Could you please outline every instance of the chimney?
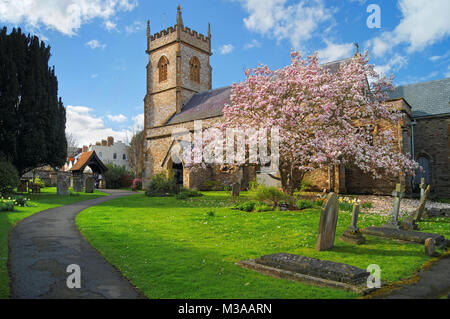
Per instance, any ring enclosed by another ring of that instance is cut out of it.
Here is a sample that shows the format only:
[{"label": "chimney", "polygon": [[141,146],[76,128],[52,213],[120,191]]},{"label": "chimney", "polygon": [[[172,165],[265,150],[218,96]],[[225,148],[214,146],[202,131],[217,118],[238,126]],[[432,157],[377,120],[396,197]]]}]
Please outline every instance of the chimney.
[{"label": "chimney", "polygon": [[101,142],[96,142],[96,146],[101,146],[102,145]]},{"label": "chimney", "polygon": [[88,152],[89,150],[88,146],[84,145],[82,150],[83,154],[84,152]]},{"label": "chimney", "polygon": [[102,146],[107,146],[108,143],[107,140],[102,140]]},{"label": "chimney", "polygon": [[108,136],[107,142],[108,142],[107,146],[110,147],[114,145],[114,138],[110,136],[109,138]]}]

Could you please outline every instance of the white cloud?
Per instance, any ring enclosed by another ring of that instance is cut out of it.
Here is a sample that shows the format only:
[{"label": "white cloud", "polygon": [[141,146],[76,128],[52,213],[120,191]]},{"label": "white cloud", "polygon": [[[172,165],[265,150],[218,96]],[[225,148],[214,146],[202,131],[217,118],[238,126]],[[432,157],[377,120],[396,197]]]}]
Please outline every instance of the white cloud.
[{"label": "white cloud", "polygon": [[387,77],[389,76],[391,72],[396,72],[402,69],[407,66],[408,62],[407,58],[398,54],[395,54],[388,62],[388,64],[375,66],[375,70],[378,74],[383,75]]},{"label": "white cloud", "polygon": [[143,112],[142,114],[136,115],[138,116],[133,117],[133,123],[134,121],[133,130],[135,131],[139,131],[143,129],[144,127],[144,122],[145,116]]},{"label": "white cloud", "polygon": [[100,42],[97,40],[92,40],[88,42],[85,45],[89,47],[94,50],[98,48],[104,49],[106,48],[106,44],[104,44]]},{"label": "white cloud", "polygon": [[297,3],[289,4],[287,0],[238,0],[250,15],[244,19],[244,23],[247,29],[278,40],[279,41],[286,39],[290,40],[293,47],[297,49],[306,41],[310,39],[320,24],[332,18],[330,11],[324,5],[322,0],[302,0]]},{"label": "white cloud", "polygon": [[118,114],[120,115],[108,115],[107,117],[110,121],[118,123],[122,123],[126,121],[127,121],[127,117],[122,114]]},{"label": "white cloud", "polygon": [[93,109],[83,106],[69,106],[66,108],[67,124],[67,132],[73,134],[75,138],[79,141],[80,145],[89,145],[106,138],[109,136],[113,136],[117,140],[125,141],[132,135],[132,131],[124,129],[124,130],[117,131],[111,128],[105,126],[103,119],[92,114]]},{"label": "white cloud", "polygon": [[132,11],[138,4],[137,0],[39,0],[16,0],[4,1],[0,1],[0,21],[15,24],[24,23],[33,28],[37,28],[44,27],[49,29],[56,30],[66,35],[74,35],[83,24],[98,18],[108,21],[120,11]]},{"label": "white cloud", "polygon": [[262,44],[261,43],[261,42],[255,39],[254,38],[251,42],[247,43],[244,45],[244,49],[246,50],[254,48],[260,48]]},{"label": "white cloud", "polygon": [[339,60],[344,58],[348,58],[354,55],[356,49],[355,48],[354,44],[350,43],[337,44],[327,40],[324,41],[327,45],[326,49],[319,50],[319,56],[320,60],[324,63]]},{"label": "white cloud", "polygon": [[97,74],[93,74],[92,73],[91,78],[94,79],[98,78],[99,75]]},{"label": "white cloud", "polygon": [[137,32],[145,28],[145,23],[141,21],[135,21],[134,23],[125,27],[125,31],[129,34],[132,34]]},{"label": "white cloud", "polygon": [[227,45],[222,45],[219,50],[220,52],[220,54],[224,55],[232,53],[234,49],[234,46],[231,44],[225,44]]},{"label": "white cloud", "polygon": [[450,1],[446,0],[434,0],[425,2],[422,0],[399,0],[399,6],[402,13],[403,17],[399,24],[393,31],[385,32],[380,36],[368,41],[368,46],[370,46],[375,55],[381,56],[390,51],[399,44],[406,44],[408,53],[420,51],[433,44],[449,36],[450,34],[450,20],[447,13],[450,12]]},{"label": "white cloud", "polygon": [[109,21],[105,21],[104,26],[105,24],[105,28],[109,31],[117,30],[117,24],[115,22],[108,20]]},{"label": "white cloud", "polygon": [[446,59],[449,57],[450,57],[450,50],[448,51],[444,54],[439,56],[440,55],[429,57],[430,61],[435,62]]}]

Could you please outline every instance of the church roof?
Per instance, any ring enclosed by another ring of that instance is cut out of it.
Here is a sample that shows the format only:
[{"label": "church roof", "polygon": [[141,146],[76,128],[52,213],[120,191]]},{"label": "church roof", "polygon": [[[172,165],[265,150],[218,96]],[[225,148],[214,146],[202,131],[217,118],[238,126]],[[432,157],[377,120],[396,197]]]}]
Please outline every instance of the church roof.
[{"label": "church roof", "polygon": [[[181,112],[169,119],[166,125],[170,125],[177,124],[210,118],[222,116],[225,105],[230,104],[231,86],[221,88],[202,92],[201,92],[194,95],[183,107]],[[328,63],[321,65],[333,73],[337,73],[342,63],[350,62],[352,58],[345,59]]]},{"label": "church roof", "polygon": [[173,116],[166,124],[167,125],[183,123],[198,120],[221,116],[223,115],[222,111],[226,104],[230,104],[231,86],[217,89],[198,93],[197,92],[183,107],[181,112]]},{"label": "church roof", "polygon": [[390,93],[390,98],[393,99],[404,98],[412,108],[412,117],[422,117],[445,114],[450,114],[450,78],[449,78],[425,82],[396,87],[394,92]]}]

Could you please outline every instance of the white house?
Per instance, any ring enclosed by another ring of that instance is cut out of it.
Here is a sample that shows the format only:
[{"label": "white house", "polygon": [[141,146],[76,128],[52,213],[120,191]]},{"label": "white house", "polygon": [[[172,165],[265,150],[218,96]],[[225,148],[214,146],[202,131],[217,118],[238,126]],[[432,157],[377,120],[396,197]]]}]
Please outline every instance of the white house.
[{"label": "white house", "polygon": [[124,143],[120,141],[115,143],[113,137],[108,137],[107,140],[102,140],[102,142],[97,142],[96,145],[92,145],[87,149],[90,151],[95,151],[98,156],[103,163],[108,164],[113,164],[119,166],[123,166],[130,170],[130,167],[128,161],[128,152],[127,154],[128,146]]}]

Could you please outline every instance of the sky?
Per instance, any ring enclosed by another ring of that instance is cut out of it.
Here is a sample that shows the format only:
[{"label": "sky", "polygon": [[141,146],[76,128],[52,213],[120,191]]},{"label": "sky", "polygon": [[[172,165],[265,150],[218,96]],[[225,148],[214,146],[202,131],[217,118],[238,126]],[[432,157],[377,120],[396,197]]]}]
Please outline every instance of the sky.
[{"label": "sky", "polygon": [[175,24],[178,3],[182,6],[184,25],[206,35],[211,22],[213,55],[211,59],[213,70],[213,89],[244,81],[244,70],[263,64],[275,69],[290,64],[290,50],[295,49],[307,56],[317,51],[322,63],[349,57],[355,53],[355,42],[359,43],[361,51],[369,50],[369,55],[378,72],[395,76],[394,84],[401,85],[450,77],[450,18],[450,1],[446,0],[250,0],[61,0],[0,0],[0,24],[10,28],[21,27],[24,32],[37,35],[51,47],[52,57],[49,64],[55,66],[59,84],[59,93],[67,109],[67,131],[73,134],[80,146],[92,144],[111,135],[117,140],[129,141],[135,131],[143,128],[144,97],[146,93],[146,21],[150,20],[152,34]]}]

